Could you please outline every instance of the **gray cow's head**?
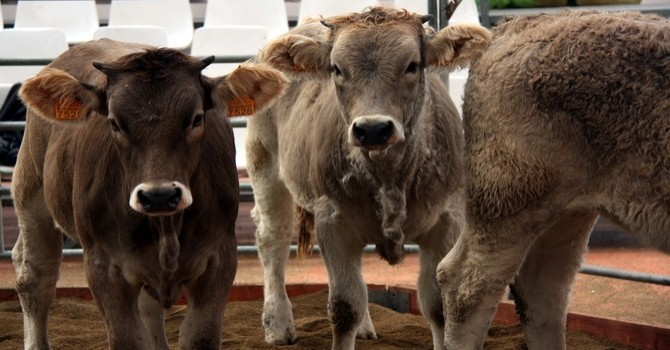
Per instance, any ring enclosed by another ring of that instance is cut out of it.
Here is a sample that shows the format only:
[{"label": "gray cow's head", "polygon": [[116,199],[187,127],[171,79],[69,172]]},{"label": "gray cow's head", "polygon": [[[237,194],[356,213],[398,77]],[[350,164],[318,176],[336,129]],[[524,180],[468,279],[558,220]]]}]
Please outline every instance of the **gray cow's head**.
[{"label": "gray cow's head", "polygon": [[121,57],[112,62],[92,64],[107,77],[100,86],[93,86],[79,81],[64,71],[48,68],[35,77],[26,81],[21,90],[21,96],[27,107],[41,117],[54,122],[86,122],[94,118],[104,118],[108,123],[98,123],[92,131],[95,139],[111,140],[123,172],[124,184],[130,190],[129,205],[135,211],[149,215],[168,215],[187,208],[194,201],[189,186],[202,154],[209,118],[231,115],[230,104],[236,101],[245,101],[253,108],[260,109],[281,92],[287,82],[283,74],[262,64],[244,64],[228,76],[213,78],[202,76],[201,72],[212,60],[200,60],[169,49],[152,49]]},{"label": "gray cow's head", "polygon": [[366,152],[382,152],[394,145],[404,143],[407,133],[422,112],[426,90],[426,72],[428,68],[450,70],[465,65],[488,45],[492,36],[484,27],[471,24],[454,25],[437,32],[422,26],[430,17],[411,14],[404,10],[375,7],[365,12],[328,18],[318,23],[306,24],[302,32],[307,35],[290,34],[279,38],[267,46],[260,59],[296,78],[330,79],[335,86],[342,114],[346,120],[348,127],[346,131],[349,144]]}]

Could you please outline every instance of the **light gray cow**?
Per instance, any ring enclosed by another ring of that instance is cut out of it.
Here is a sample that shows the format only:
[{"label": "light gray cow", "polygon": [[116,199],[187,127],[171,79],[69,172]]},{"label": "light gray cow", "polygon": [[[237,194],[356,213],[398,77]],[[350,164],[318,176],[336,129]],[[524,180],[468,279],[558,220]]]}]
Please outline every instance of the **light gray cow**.
[{"label": "light gray cow", "polygon": [[557,14],[514,18],[496,26],[492,44],[471,66],[464,99],[465,163],[467,228],[437,270],[444,295],[447,347],[451,349],[481,349],[496,306],[507,285],[511,283],[529,349],[564,349],[568,297],[592,228],[599,214],[609,217],[653,246],[670,252],[670,82],[670,21],[656,16],[627,13],[565,12]]},{"label": "light gray cow", "polygon": [[466,64],[489,44],[489,31],[477,25],[459,24],[436,32],[422,25],[428,18],[397,9],[373,8],[367,11],[304,24],[268,44],[259,59],[285,72],[294,79],[284,94],[270,110],[249,120],[247,147],[248,169],[253,184],[256,202],[252,214],[258,228],[256,233],[260,256],[265,270],[265,300],[263,322],[267,341],[276,344],[292,343],[296,339],[290,302],[285,292],[284,271],[294,226],[294,205],[301,207],[313,224],[329,276],[329,312],[333,327],[333,349],[354,349],[355,337],[377,338],[367,308],[367,290],[360,271],[363,246],[374,243],[382,257],[393,265],[403,258],[403,243],[416,242],[420,247],[421,270],[418,285],[421,309],[431,325],[436,350],[443,347],[443,317],[441,299],[435,273],[436,266],[451,247],[460,230],[461,157],[463,137],[460,117],[438,74]]}]

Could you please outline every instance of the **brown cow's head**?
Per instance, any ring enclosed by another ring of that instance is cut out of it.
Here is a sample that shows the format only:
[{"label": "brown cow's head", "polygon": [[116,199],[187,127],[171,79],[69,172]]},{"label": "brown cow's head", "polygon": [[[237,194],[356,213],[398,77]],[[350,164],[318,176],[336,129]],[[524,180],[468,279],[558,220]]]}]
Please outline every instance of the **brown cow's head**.
[{"label": "brown cow's head", "polygon": [[202,153],[209,117],[236,114],[240,108],[261,109],[281,92],[287,81],[280,72],[261,64],[244,64],[227,76],[210,79],[200,73],[212,60],[199,60],[171,49],[154,49],[128,55],[111,62],[92,64],[107,77],[105,86],[93,86],[79,81],[64,71],[50,68],[24,83],[20,93],[28,108],[43,118],[56,122],[85,121],[92,118],[106,118],[109,123],[96,125],[105,127],[114,143],[131,192],[129,203],[134,210],[150,215],[168,215],[187,208],[193,200],[189,185]]},{"label": "brown cow's head", "polygon": [[488,30],[477,25],[461,24],[450,26],[438,32],[422,26],[430,17],[411,14],[404,10],[376,7],[362,13],[328,18],[318,23],[305,24],[301,32],[308,35],[289,34],[279,38],[267,45],[261,56],[261,60],[299,79],[307,77],[318,79],[330,79],[335,86],[342,114],[347,120],[348,127],[347,134],[348,142],[366,152],[382,152],[404,141],[422,110],[426,91],[426,69],[452,70],[466,64],[488,46],[491,36]]}]

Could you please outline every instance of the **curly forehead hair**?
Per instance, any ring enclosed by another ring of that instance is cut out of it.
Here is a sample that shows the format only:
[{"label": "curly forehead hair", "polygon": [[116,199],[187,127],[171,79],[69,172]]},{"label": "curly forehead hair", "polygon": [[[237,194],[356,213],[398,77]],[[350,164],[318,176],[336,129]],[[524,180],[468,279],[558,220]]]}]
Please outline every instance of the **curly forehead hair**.
[{"label": "curly forehead hair", "polygon": [[174,74],[175,70],[180,70],[185,69],[194,72],[199,72],[206,64],[197,59],[176,50],[165,48],[158,48],[156,49],[150,49],[120,57],[114,61],[100,65],[103,71],[108,75],[123,72],[130,72],[143,75],[146,80],[158,79],[167,77]]},{"label": "curly forehead hair", "polygon": [[417,29],[422,30],[423,23],[421,15],[411,13],[404,9],[397,9],[386,7],[372,7],[361,13],[354,13],[346,15],[330,17],[321,22],[328,27],[336,27],[342,25],[351,25],[364,27],[381,26],[388,24],[397,22],[416,23]]}]

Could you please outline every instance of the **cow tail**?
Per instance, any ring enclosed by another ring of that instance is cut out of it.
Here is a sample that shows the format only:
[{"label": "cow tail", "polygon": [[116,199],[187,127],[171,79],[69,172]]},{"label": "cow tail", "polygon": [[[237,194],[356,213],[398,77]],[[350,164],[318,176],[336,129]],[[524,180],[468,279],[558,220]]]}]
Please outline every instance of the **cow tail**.
[{"label": "cow tail", "polygon": [[311,253],[313,246],[312,238],[314,230],[314,218],[313,214],[307,211],[300,206],[296,206],[296,222],[298,230],[298,237],[297,256],[299,261],[303,260],[307,255]]}]

